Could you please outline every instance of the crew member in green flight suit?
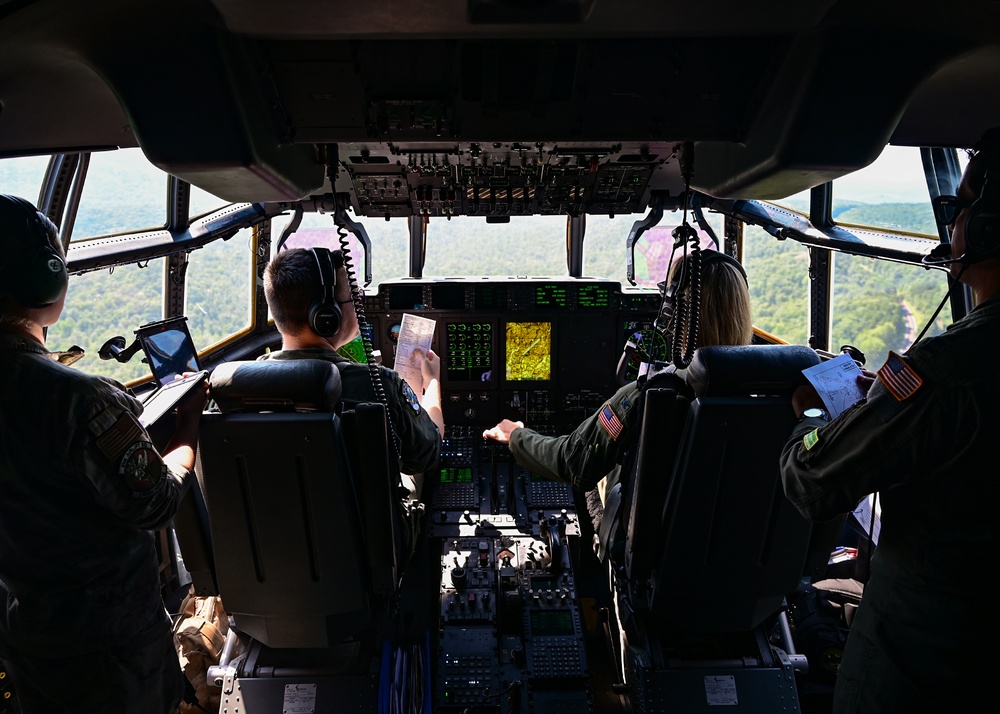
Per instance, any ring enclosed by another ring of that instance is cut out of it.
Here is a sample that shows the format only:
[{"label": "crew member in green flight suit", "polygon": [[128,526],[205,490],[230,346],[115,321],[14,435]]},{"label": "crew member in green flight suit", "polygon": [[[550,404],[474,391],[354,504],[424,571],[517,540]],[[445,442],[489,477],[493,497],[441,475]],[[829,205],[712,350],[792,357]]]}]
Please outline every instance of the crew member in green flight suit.
[{"label": "crew member in green flight suit", "polygon": [[956,196],[942,196],[934,201],[936,219],[951,230],[950,259],[932,259],[931,264],[948,264],[951,277],[971,288],[977,307],[942,334],[919,341],[902,354],[891,353],[862,400],[830,422],[814,389],[803,386],[793,396],[793,407],[801,418],[782,453],[781,468],[786,495],[807,519],[826,520],[853,509],[861,499],[876,491],[881,508],[881,531],[864,594],[848,637],[834,692],[835,713],[982,711],[996,709],[993,659],[982,654],[1000,640],[1000,621],[994,612],[993,573],[1000,548],[996,511],[1000,498],[996,442],[1000,429],[1000,165],[1000,128],[987,132],[969,161]]}]

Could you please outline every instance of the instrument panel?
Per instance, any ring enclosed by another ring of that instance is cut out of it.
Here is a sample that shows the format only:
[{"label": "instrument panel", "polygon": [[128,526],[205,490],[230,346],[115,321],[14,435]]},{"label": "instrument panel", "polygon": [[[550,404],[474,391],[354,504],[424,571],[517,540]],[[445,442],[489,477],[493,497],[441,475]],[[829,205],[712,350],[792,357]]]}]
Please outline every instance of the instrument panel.
[{"label": "instrument panel", "polygon": [[483,440],[481,432],[504,418],[519,420],[542,434],[567,434],[617,390],[616,367],[624,345],[650,326],[660,306],[659,295],[651,292],[626,292],[614,281],[525,279],[503,281],[453,281],[409,280],[381,284],[379,294],[365,297],[374,348],[381,351],[383,364],[393,368],[402,316],[408,313],[436,320],[432,348],[442,357],[442,402],[446,427],[436,474],[426,479],[422,498],[428,507],[427,533],[440,560],[437,637],[433,653],[435,711],[458,714],[470,710],[499,714],[536,711],[585,713],[599,710],[591,666],[594,633],[587,631],[586,584],[581,588],[578,566],[585,527],[580,521],[577,495],[567,483],[548,480],[517,465],[506,446]]},{"label": "instrument panel", "polygon": [[382,284],[378,295],[366,297],[366,310],[375,348],[381,351],[383,364],[393,368],[400,326],[405,312],[436,320],[432,349],[442,358],[442,397],[445,420],[448,425],[492,425],[504,418],[520,420],[536,429],[560,431],[573,427],[616,391],[615,367],[625,341],[640,327],[651,325],[660,304],[656,292],[623,292],[619,282],[602,280],[554,280],[529,279],[503,281],[454,281],[406,280]]}]

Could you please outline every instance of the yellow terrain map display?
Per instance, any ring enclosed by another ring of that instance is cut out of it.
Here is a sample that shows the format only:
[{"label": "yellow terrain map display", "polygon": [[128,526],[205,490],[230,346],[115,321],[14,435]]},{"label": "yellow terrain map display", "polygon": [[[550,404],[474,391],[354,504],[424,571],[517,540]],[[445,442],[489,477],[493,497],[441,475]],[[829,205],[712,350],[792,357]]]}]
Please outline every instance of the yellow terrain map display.
[{"label": "yellow terrain map display", "polygon": [[551,322],[523,322],[506,324],[506,380],[511,381],[546,381],[551,379]]}]

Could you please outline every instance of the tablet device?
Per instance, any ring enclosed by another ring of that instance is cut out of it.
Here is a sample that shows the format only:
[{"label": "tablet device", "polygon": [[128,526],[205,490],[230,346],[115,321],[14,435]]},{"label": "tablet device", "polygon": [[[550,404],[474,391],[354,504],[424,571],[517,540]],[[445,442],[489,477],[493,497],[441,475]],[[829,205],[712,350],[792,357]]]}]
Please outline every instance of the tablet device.
[{"label": "tablet device", "polygon": [[143,412],[138,418],[141,425],[147,428],[173,409],[176,405],[190,390],[203,382],[207,377],[208,371],[201,371],[194,374],[175,379],[158,388],[143,400]]},{"label": "tablet device", "polygon": [[173,381],[176,376],[188,372],[196,372],[201,370],[194,344],[186,324],[187,317],[181,316],[147,324],[138,328],[135,332],[157,385],[163,386]]}]

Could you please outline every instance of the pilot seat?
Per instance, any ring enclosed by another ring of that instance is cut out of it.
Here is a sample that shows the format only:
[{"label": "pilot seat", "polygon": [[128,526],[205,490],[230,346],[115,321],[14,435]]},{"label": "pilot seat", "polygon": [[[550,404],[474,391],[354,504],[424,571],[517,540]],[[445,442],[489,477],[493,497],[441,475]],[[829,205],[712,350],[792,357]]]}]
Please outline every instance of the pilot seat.
[{"label": "pilot seat", "polygon": [[316,710],[372,711],[377,699],[379,661],[400,573],[406,558],[396,462],[390,455],[384,405],[360,404],[350,411],[342,410],[340,373],[332,363],[321,360],[274,360],[225,363],[211,374],[211,393],[221,413],[205,413],[201,422],[200,454],[218,589],[240,643],[239,652],[216,675],[223,683],[223,696],[240,696],[249,712],[251,704],[269,712],[288,708],[288,687]]},{"label": "pilot seat", "polygon": [[791,392],[804,380],[800,371],[819,362],[816,352],[803,346],[756,345],[733,347],[708,347],[697,350],[686,376],[695,398],[690,402],[676,387],[648,388],[633,478],[626,481],[622,508],[625,549],[611,565],[622,645],[618,652],[636,713],[663,712],[668,701],[675,712],[741,711],[752,700],[756,711],[799,711],[794,670],[806,668],[805,658],[795,654],[784,613],[784,597],[795,591],[803,575],[812,527],[785,498],[779,472],[779,456],[796,421],[790,405]]}]

